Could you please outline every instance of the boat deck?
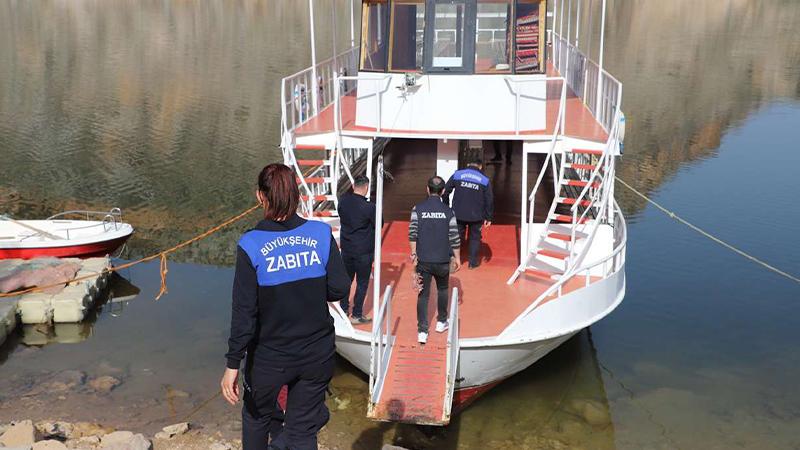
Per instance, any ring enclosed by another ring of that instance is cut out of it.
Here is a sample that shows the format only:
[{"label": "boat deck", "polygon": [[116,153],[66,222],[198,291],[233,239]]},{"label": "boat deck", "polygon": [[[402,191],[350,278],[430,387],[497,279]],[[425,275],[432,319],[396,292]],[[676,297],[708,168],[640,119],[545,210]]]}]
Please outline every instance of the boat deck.
[{"label": "boat deck", "polygon": [[[546,116],[546,129],[526,129],[523,121],[520,125],[521,129],[518,136],[514,130],[501,130],[474,132],[467,130],[405,130],[384,128],[379,131],[375,128],[356,124],[356,90],[341,98],[341,103],[343,133],[355,135],[382,136],[402,135],[406,136],[438,134],[455,138],[477,134],[484,136],[495,136],[499,139],[523,139],[527,137],[547,137],[553,134],[558,114],[561,92],[561,81],[547,81]],[[605,142],[608,136],[589,110],[575,93],[567,89],[565,120],[565,136],[597,142]],[[296,129],[295,133],[299,136],[329,133],[334,131],[334,105],[329,105],[318,114]],[[557,72],[549,65],[548,76],[558,76]]]}]

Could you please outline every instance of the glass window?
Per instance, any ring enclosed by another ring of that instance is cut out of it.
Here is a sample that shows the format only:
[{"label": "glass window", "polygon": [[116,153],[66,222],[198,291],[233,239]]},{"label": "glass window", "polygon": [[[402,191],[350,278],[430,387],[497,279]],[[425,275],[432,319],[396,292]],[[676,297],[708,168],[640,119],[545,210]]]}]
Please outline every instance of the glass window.
[{"label": "glass window", "polygon": [[536,73],[542,71],[543,41],[540,31],[544,29],[544,4],[538,0],[517,0],[515,19],[515,73]]},{"label": "glass window", "polygon": [[361,68],[368,71],[385,71],[386,67],[388,52],[387,38],[388,10],[388,0],[368,0],[363,3],[362,31]]},{"label": "glass window", "polygon": [[409,71],[420,70],[423,65],[423,51],[425,4],[425,0],[403,0],[393,2],[391,38],[392,44],[390,56],[390,70],[397,71]]},{"label": "glass window", "polygon": [[511,33],[509,18],[512,14],[512,0],[478,0],[477,11],[475,58],[475,73],[510,73],[511,69],[510,62],[510,52],[511,48],[509,44]]},{"label": "glass window", "polygon": [[464,35],[466,7],[465,0],[445,3],[436,3],[434,6],[432,48],[432,68],[462,68],[464,64]]}]

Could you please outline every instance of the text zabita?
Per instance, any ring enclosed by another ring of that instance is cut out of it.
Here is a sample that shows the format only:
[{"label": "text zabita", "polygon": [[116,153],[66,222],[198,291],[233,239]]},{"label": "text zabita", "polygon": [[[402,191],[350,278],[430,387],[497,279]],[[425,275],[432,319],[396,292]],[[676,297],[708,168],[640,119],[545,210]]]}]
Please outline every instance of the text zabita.
[{"label": "text zabita", "polygon": [[267,263],[266,272],[277,272],[283,270],[294,269],[322,264],[318,253],[314,250],[290,253],[284,255],[268,256],[265,259]]},{"label": "text zabita", "polygon": [[422,212],[421,214],[421,218],[426,219],[446,219],[447,217],[445,213],[441,212]]}]

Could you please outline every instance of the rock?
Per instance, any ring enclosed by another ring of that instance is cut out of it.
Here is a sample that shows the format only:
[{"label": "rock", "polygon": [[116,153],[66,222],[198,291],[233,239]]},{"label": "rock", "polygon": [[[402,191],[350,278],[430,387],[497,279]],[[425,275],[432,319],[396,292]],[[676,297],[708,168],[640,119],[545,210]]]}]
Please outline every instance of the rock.
[{"label": "rock", "polygon": [[107,393],[111,392],[114,388],[121,384],[120,380],[114,377],[110,376],[100,376],[89,381],[89,386],[97,392],[102,393]]},{"label": "rock", "polygon": [[610,423],[611,419],[607,408],[606,408],[599,402],[592,400],[585,400],[583,406],[581,413],[586,422],[594,426],[606,425],[606,424]]},{"label": "rock", "polygon": [[113,429],[104,427],[98,424],[83,422],[78,422],[73,424],[73,428],[72,433],[67,436],[68,439],[78,439],[84,437],[96,436],[97,437],[105,435],[113,431]]},{"label": "rock", "polygon": [[152,446],[151,442],[145,438],[142,434],[134,434],[129,431],[116,431],[103,436],[101,440],[101,450],[150,450]]},{"label": "rock", "polygon": [[33,445],[32,450],[67,450],[68,448],[66,445],[59,441],[55,440],[46,440],[37,442]]},{"label": "rock", "polygon": [[54,422],[45,421],[41,422],[37,422],[35,426],[44,439],[55,438],[60,440],[64,440],[70,437],[74,431],[73,425],[67,422]]},{"label": "rock", "polygon": [[65,442],[68,448],[75,449],[93,449],[99,446],[101,441],[100,437],[96,436],[87,436],[77,439],[72,439]]},{"label": "rock", "polygon": [[0,437],[0,446],[9,447],[24,447],[33,445],[39,437],[37,432],[31,420],[25,420],[18,422],[12,423],[8,429]]},{"label": "rock", "polygon": [[409,450],[403,447],[387,444],[384,444],[381,450]]},{"label": "rock", "polygon": [[227,443],[215,442],[209,446],[209,450],[233,450],[233,447],[229,444]]},{"label": "rock", "polygon": [[[156,434],[156,438],[162,438],[168,439],[173,437],[177,435],[181,435],[185,433],[189,430],[189,424],[185,422],[171,425],[164,427],[160,433]],[[158,435],[162,435],[161,437]]]}]

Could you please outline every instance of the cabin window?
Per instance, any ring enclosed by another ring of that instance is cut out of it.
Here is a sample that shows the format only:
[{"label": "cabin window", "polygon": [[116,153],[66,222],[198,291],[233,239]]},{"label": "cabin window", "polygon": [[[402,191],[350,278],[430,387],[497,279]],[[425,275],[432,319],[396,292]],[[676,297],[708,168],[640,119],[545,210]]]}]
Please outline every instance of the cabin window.
[{"label": "cabin window", "polygon": [[542,72],[542,66],[544,51],[544,41],[541,37],[541,32],[544,28],[545,12],[544,2],[537,0],[517,0],[514,25],[515,41],[515,73],[521,74]]},{"label": "cabin window", "polygon": [[513,0],[478,0],[477,7],[477,20],[475,38],[475,73],[511,73],[510,57],[511,49],[510,43],[511,39],[511,24],[509,20],[512,16],[512,8]]},{"label": "cabin window", "polygon": [[469,7],[471,2],[464,0],[433,0],[428,3],[432,3],[430,22],[426,30],[427,71],[461,72],[471,72],[472,66],[473,39],[471,35],[474,31],[474,14]]},{"label": "cabin window", "polygon": [[390,71],[412,71],[421,70],[423,66],[424,31],[425,23],[425,0],[403,0],[393,2],[390,37],[392,45],[389,60]]},{"label": "cabin window", "polygon": [[361,69],[367,71],[385,71],[387,67],[388,45],[387,32],[389,5],[389,0],[366,0],[364,3],[362,19],[362,37],[361,60]]}]

